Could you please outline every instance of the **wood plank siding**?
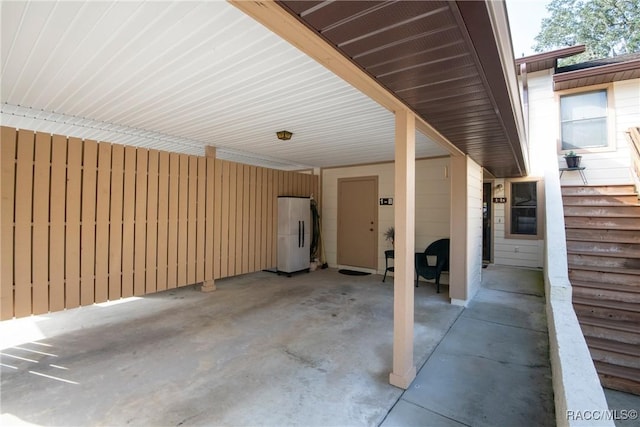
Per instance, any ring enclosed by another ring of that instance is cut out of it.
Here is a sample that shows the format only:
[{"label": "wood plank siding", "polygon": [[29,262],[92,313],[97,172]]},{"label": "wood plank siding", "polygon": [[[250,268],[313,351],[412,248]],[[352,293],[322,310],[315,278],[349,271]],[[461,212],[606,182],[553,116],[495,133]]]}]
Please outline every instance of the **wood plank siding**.
[{"label": "wood plank siding", "polygon": [[148,294],[168,289],[261,270],[275,266],[276,225],[276,197],[283,195],[308,196],[318,193],[318,176],[288,171],[279,171],[209,158],[171,153],[2,127],[0,159],[2,169],[0,223],[2,230],[0,277],[0,319],[7,319],[60,310],[137,295]]}]

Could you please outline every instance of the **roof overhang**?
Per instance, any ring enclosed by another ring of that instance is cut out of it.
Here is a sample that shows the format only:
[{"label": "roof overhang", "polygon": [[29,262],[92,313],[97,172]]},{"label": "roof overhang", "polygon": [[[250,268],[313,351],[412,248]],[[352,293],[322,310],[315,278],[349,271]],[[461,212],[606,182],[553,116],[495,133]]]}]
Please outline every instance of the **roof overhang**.
[{"label": "roof overhang", "polygon": [[[393,111],[410,110],[417,116],[416,155],[422,158],[446,155],[470,157],[497,177],[526,175],[527,151],[505,6],[503,2],[388,1],[314,2],[237,1],[233,2],[175,2],[4,2],[1,9],[3,43],[0,116],[6,126],[189,154],[202,154],[207,146],[215,146],[217,158],[285,169],[304,169],[391,161],[394,156]],[[283,145],[274,132],[284,129],[294,132],[294,139]]]},{"label": "roof overhang", "polygon": [[558,59],[566,58],[585,52],[586,48],[585,45],[578,45],[569,47],[519,58],[515,60],[517,70],[520,74],[521,66],[522,64],[526,64],[526,69],[527,73],[531,73],[548,69],[556,69]]},{"label": "roof overhang", "polygon": [[466,154],[497,177],[522,176],[527,174],[527,147],[522,116],[505,7],[502,2],[414,2],[410,1],[390,2],[254,1],[231,1],[236,6],[392,111],[407,107],[418,116],[418,128],[455,155]]},{"label": "roof overhang", "polygon": [[636,79],[640,79],[640,58],[634,60],[609,64],[559,73],[556,73],[553,77],[555,91],[609,83],[617,81]]},{"label": "roof overhang", "polygon": [[564,67],[558,67],[557,63],[559,59],[566,58],[586,51],[585,45],[578,45],[516,59],[515,63],[519,74],[525,66],[527,73],[553,69],[554,73],[553,78],[555,91],[570,89],[608,83],[625,80],[640,78],[640,58],[638,54],[631,54],[585,62]]}]

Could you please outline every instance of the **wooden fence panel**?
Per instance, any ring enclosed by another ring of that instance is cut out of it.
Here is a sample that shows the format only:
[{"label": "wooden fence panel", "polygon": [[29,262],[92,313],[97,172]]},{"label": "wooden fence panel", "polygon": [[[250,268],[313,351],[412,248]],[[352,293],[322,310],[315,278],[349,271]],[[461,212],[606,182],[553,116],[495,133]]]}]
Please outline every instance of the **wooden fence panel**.
[{"label": "wooden fence panel", "polygon": [[279,188],[279,182],[282,176],[281,171],[269,170],[270,179],[269,182],[269,189],[270,193],[268,197],[268,222],[269,220],[268,229],[267,255],[268,261],[268,267],[274,267],[277,265],[276,254],[277,230],[277,199]]},{"label": "wooden fence panel", "polygon": [[197,199],[196,234],[195,242],[196,248],[196,267],[195,282],[202,283],[205,279],[205,249],[206,229],[205,217],[206,201],[206,187],[207,159],[204,157],[196,158],[197,162]]},{"label": "wooden fence panel", "polygon": [[299,180],[298,176],[299,174],[292,172],[288,172],[289,178],[290,176],[291,194],[295,196],[300,196],[299,187]]},{"label": "wooden fence panel", "polygon": [[160,152],[159,157],[158,197],[158,230],[157,253],[157,291],[167,290],[168,244],[168,222],[169,200],[169,153],[165,152]]},{"label": "wooden fence panel", "polygon": [[32,192],[34,145],[34,133],[21,130],[18,132],[17,155],[15,183],[17,189],[15,197],[15,252],[14,275],[15,313],[16,317],[22,317],[31,314],[31,284],[32,228],[31,224],[32,216]]},{"label": "wooden fence panel", "polygon": [[253,271],[249,266],[250,254],[249,247],[250,225],[249,227],[250,218],[253,214],[250,210],[250,183],[251,179],[250,174],[250,166],[244,164],[243,169],[243,198],[242,203],[243,207],[242,226],[242,270],[243,274]]},{"label": "wooden fence panel", "polygon": [[183,286],[187,284],[187,260],[188,212],[188,180],[189,176],[188,159],[187,155],[180,155],[179,188],[178,224],[178,286]]},{"label": "wooden fence panel", "polygon": [[280,171],[202,157],[175,154],[47,134],[2,127],[1,161],[2,165],[2,205],[0,222],[3,234],[1,268],[2,319],[54,311],[135,295],[142,295],[166,289],[270,268],[276,266],[277,226],[277,196],[282,195],[307,196],[318,191],[318,178],[311,175]]},{"label": "wooden fence panel", "polygon": [[256,223],[258,219],[256,211],[257,193],[256,189],[257,179],[256,173],[258,169],[254,166],[249,166],[249,189],[248,187],[249,207],[248,211],[249,213],[248,240],[248,251],[249,257],[247,261],[247,271],[255,271],[260,268],[256,265],[256,247],[255,243],[256,239]]},{"label": "wooden fence panel", "polygon": [[95,269],[96,273],[95,288],[95,302],[104,302],[108,300],[108,283],[109,235],[109,216],[111,188],[111,144],[100,142],[98,145],[98,164],[97,187],[96,212],[96,242]]},{"label": "wooden fence panel", "polygon": [[109,268],[108,293],[108,300],[115,300],[122,297],[122,251],[123,231],[124,177],[125,151],[124,146],[118,145],[112,145],[111,177],[110,208]]},{"label": "wooden fence panel", "polygon": [[233,276],[237,274],[235,268],[236,242],[236,238],[237,230],[235,226],[237,213],[237,163],[229,163],[229,216],[228,225],[229,233],[227,254],[228,276]]},{"label": "wooden fence panel", "polygon": [[65,208],[67,139],[58,135],[53,135],[52,140],[51,190],[50,205],[50,257],[49,264],[50,272],[49,295],[49,311],[56,311],[63,310],[65,306],[64,290],[65,282],[64,270],[65,262]]},{"label": "wooden fence panel", "polygon": [[223,254],[222,246],[223,228],[223,207],[226,208],[223,201],[223,195],[225,192],[223,182],[223,173],[224,163],[227,163],[219,160],[215,160],[214,179],[214,233],[213,237],[214,243],[213,251],[214,263],[214,279],[222,277],[222,268],[221,261]]},{"label": "wooden fence panel", "polygon": [[306,195],[311,195],[309,183],[310,183],[309,177],[312,175],[305,175],[301,174],[302,179],[301,184],[301,194]]},{"label": "wooden fence panel", "polygon": [[81,188],[82,140],[77,138],[68,138],[67,168],[66,220],[65,265],[65,308],[74,308],[80,306],[80,230],[81,208]]},{"label": "wooden fence panel", "polygon": [[36,133],[35,148],[34,183],[33,212],[33,255],[32,274],[33,278],[32,299],[32,314],[41,314],[49,311],[49,200],[51,141],[51,135],[38,132]]},{"label": "wooden fence panel", "polygon": [[0,258],[0,319],[5,320],[14,317],[14,276],[13,272],[14,256],[14,227],[15,183],[16,149],[17,131],[13,128],[1,127],[0,152],[1,182],[0,193],[1,200],[0,209],[0,222],[2,237],[0,241],[0,250],[3,254]]},{"label": "wooden fence panel", "polygon": [[263,192],[262,185],[263,185],[262,178],[262,168],[256,168],[255,198],[255,249],[256,253],[255,258],[255,270],[259,270],[264,269],[262,262],[261,252],[262,238],[262,205],[263,201],[262,196]]},{"label": "wooden fence panel", "polygon": [[122,297],[130,297],[134,295],[134,272],[135,250],[135,223],[136,201],[136,147],[125,147],[124,162],[123,197],[122,258],[122,285],[121,287]]},{"label": "wooden fence panel", "polygon": [[158,274],[157,269],[158,237],[158,197],[159,199],[158,188],[159,152],[156,150],[148,150],[148,157],[147,207],[146,226],[146,276],[145,293],[153,293],[157,291],[157,278]]},{"label": "wooden fence panel", "polygon": [[262,178],[261,179],[261,213],[260,217],[261,221],[260,234],[260,248],[261,270],[270,267],[267,257],[267,247],[268,237],[267,233],[268,227],[268,212],[269,182],[268,169],[263,168],[261,171]]},{"label": "wooden fence panel", "polygon": [[276,196],[284,196],[288,195],[286,191],[286,187],[285,176],[284,171],[276,170],[278,171],[274,171],[274,175],[276,176],[276,184],[275,182],[276,188]]},{"label": "wooden fence panel", "polygon": [[136,189],[134,238],[135,238],[134,246],[135,250],[134,255],[134,296],[144,295],[146,282],[146,230],[147,174],[148,151],[143,149],[136,149]]},{"label": "wooden fence panel", "polygon": [[167,288],[174,288],[178,286],[178,275],[177,271],[178,261],[178,218],[179,196],[180,159],[178,154],[170,153],[169,180],[169,210],[168,233],[168,263]]},{"label": "wooden fence panel", "polygon": [[95,256],[96,244],[95,240],[96,234],[96,199],[97,177],[98,146],[96,141],[88,140],[84,142],[83,158],[82,181],[82,202],[81,233],[80,304],[84,306],[93,304],[95,299],[94,286],[95,288]]},{"label": "wooden fence panel", "polygon": [[293,172],[287,172],[287,174],[289,178],[289,189],[290,193],[294,196],[298,196],[299,195],[297,189],[297,174]]},{"label": "wooden fence panel", "polygon": [[236,183],[236,201],[235,230],[236,234],[235,255],[235,274],[238,275],[243,273],[242,267],[243,255],[243,250],[242,246],[243,242],[243,212],[244,190],[244,168],[242,164],[237,164],[236,171],[237,180]]},{"label": "wooden fence panel", "polygon": [[197,217],[197,200],[196,202],[198,183],[198,164],[196,156],[189,156],[188,195],[187,228],[187,280],[184,284],[192,284],[196,282],[196,255],[197,249],[196,245],[197,235],[197,227],[196,223]]},{"label": "wooden fence panel", "polygon": [[214,245],[214,228],[215,198],[215,189],[214,185],[215,179],[215,159],[211,158],[206,158],[205,193],[205,230],[203,235],[205,242],[205,252],[204,280],[207,281],[214,279],[214,264],[215,260]]}]

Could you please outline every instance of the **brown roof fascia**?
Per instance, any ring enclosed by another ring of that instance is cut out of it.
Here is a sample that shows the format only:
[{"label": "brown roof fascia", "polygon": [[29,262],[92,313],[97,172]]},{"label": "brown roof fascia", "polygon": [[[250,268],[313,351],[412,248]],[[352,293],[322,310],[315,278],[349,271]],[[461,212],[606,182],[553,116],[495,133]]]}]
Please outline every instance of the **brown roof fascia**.
[{"label": "brown roof fascia", "polygon": [[615,73],[633,70],[640,70],[640,59],[636,59],[629,61],[610,64],[588,68],[571,71],[560,73],[554,75],[554,82],[561,82],[578,78],[593,77],[611,73]]},{"label": "brown roof fascia", "polygon": [[[523,148],[518,129],[521,125],[514,111],[520,107],[519,100],[512,99],[505,76],[494,31],[490,15],[490,9],[482,2],[458,1],[454,3],[450,3],[450,7],[457,20],[462,19],[461,29],[466,29],[466,33],[462,31],[463,35],[469,37],[468,42],[475,50],[476,61],[484,74],[487,90],[508,144],[511,148],[515,162],[510,171],[510,176],[527,176],[528,163],[527,154]],[[504,5],[496,4],[495,7],[504,7]],[[500,173],[494,170],[494,174],[500,175]],[[488,41],[496,41],[494,44]]]},{"label": "brown roof fascia", "polygon": [[[554,74],[553,78],[554,84],[554,90],[558,90],[563,89],[556,87],[561,83],[565,83],[581,79],[610,75],[611,77],[600,83],[606,83],[619,80],[621,79],[616,79],[616,74],[628,71],[637,71],[631,78],[638,78],[640,75],[640,59],[636,59],[629,61],[610,64],[566,72]],[[579,87],[583,85],[579,85],[574,87]]]},{"label": "brown roof fascia", "polygon": [[[578,45],[569,47],[519,58],[518,57],[515,61],[517,72],[520,73],[520,64],[527,64],[527,72],[533,72],[548,68],[555,68],[557,61],[557,59],[569,57],[578,54],[583,53],[586,49],[586,45]],[[545,65],[548,61],[549,65]]]}]

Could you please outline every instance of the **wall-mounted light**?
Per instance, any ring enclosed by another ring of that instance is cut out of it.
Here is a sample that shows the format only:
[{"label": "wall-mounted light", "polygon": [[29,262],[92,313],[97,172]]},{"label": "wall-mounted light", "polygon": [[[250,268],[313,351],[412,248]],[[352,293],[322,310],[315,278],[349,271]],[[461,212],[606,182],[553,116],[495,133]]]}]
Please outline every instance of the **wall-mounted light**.
[{"label": "wall-mounted light", "polygon": [[496,187],[497,190],[502,190],[503,188],[503,184],[497,184]]},{"label": "wall-mounted light", "polygon": [[278,139],[283,140],[290,140],[292,136],[292,132],[290,132],[286,130],[284,130],[276,132],[277,136]]}]

